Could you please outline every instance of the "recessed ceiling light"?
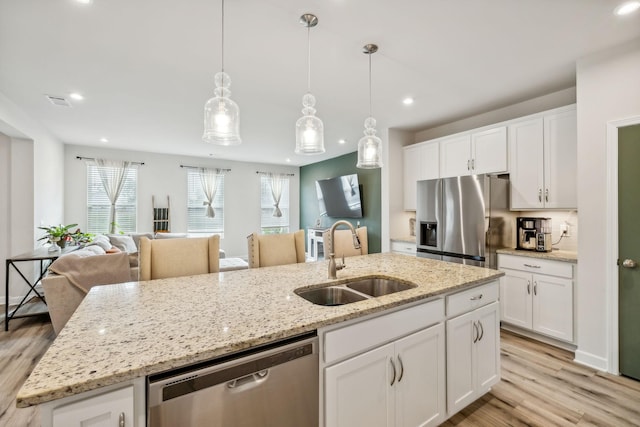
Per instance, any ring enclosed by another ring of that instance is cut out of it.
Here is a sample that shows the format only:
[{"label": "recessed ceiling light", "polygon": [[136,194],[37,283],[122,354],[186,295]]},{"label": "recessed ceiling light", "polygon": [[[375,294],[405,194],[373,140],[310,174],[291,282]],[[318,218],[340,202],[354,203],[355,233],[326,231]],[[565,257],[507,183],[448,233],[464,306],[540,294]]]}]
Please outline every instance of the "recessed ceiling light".
[{"label": "recessed ceiling light", "polygon": [[109,142],[107,138],[103,137],[101,139],[100,137],[100,142],[103,143],[107,143]]},{"label": "recessed ceiling light", "polygon": [[339,139],[338,142],[340,144],[345,144],[346,142],[346,140],[344,139]]},{"label": "recessed ceiling light", "polygon": [[285,160],[288,164],[289,162],[290,164],[291,160],[290,158],[286,158]]},{"label": "recessed ceiling light", "polygon": [[84,96],[82,94],[75,92],[74,93],[70,93],[69,96],[72,99],[77,101],[81,101],[84,100]]},{"label": "recessed ceiling light", "polygon": [[617,7],[615,8],[614,13],[619,16],[627,15],[634,12],[639,9],[640,9],[640,1],[634,1],[636,0],[632,1],[628,1],[623,3]]},{"label": "recessed ceiling light", "polygon": [[78,3],[87,5],[93,3],[93,0],[74,0]]},{"label": "recessed ceiling light", "polygon": [[406,105],[410,105],[414,103],[414,99],[411,97],[405,97],[402,102]]}]

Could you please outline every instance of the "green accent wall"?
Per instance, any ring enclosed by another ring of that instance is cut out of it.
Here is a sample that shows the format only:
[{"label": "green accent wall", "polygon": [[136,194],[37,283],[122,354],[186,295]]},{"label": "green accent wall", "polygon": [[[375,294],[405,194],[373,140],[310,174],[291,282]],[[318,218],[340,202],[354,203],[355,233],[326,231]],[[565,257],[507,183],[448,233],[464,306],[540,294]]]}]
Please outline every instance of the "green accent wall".
[{"label": "green accent wall", "polygon": [[[320,218],[322,227],[329,227],[337,220],[344,219],[352,223],[356,227],[358,220],[361,226],[367,226],[369,253],[381,253],[381,169],[356,169],[357,157],[357,151],[339,157],[301,167],[300,172],[300,227],[304,229],[315,226],[316,221]],[[340,218],[320,217],[316,190],[315,181],[354,173],[358,175],[358,180],[362,190],[363,218]]]}]

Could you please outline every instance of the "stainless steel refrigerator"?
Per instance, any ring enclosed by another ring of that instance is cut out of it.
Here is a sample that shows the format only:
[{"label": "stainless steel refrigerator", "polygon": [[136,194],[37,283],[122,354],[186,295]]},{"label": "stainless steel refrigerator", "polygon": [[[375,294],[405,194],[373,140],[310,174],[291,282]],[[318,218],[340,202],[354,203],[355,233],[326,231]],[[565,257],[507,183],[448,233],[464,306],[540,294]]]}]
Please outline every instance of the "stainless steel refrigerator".
[{"label": "stainless steel refrigerator", "polygon": [[515,215],[509,211],[509,179],[494,176],[482,175],[465,176],[421,181],[417,182],[417,209],[416,213],[417,256],[491,268],[497,268],[496,249],[504,247],[514,247]]}]

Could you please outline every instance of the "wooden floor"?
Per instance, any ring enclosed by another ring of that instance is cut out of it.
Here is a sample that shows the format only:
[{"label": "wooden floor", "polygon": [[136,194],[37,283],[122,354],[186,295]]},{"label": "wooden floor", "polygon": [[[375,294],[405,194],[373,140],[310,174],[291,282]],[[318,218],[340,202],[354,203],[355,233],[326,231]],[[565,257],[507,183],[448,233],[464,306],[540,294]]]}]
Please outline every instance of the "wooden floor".
[{"label": "wooden floor", "polygon": [[[572,353],[543,344],[502,331],[502,381],[490,392],[442,425],[449,427],[456,426],[640,426],[640,382],[599,372],[574,363]],[[54,338],[53,330],[47,316],[11,320],[9,333],[2,330],[0,338],[0,426],[40,426],[38,408],[16,409],[15,397],[21,385]]]}]

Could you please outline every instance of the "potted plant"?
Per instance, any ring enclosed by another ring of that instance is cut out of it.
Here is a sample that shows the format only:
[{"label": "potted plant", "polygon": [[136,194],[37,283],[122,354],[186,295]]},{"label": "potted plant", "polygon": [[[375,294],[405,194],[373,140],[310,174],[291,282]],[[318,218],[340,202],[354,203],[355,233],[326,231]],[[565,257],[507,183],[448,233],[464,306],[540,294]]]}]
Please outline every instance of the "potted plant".
[{"label": "potted plant", "polygon": [[78,224],[70,224],[65,226],[62,225],[45,227],[38,227],[38,228],[46,231],[45,235],[37,240],[43,240],[47,239],[47,241],[60,247],[60,248],[64,248],[69,240],[72,240],[72,236],[80,232],[79,228],[74,232],[69,231],[74,227],[77,227]]}]

